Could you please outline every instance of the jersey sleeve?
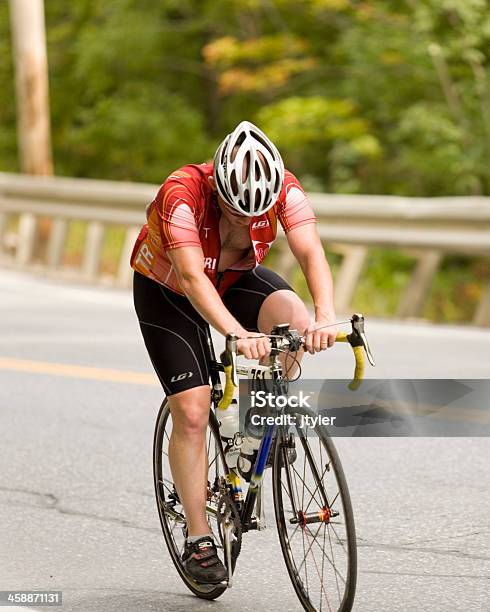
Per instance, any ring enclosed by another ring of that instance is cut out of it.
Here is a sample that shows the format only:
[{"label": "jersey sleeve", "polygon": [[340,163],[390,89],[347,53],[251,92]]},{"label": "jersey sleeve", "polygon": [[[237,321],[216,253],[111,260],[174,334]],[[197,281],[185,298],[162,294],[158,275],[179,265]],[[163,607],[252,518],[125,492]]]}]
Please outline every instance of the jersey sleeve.
[{"label": "jersey sleeve", "polygon": [[290,172],[286,170],[283,189],[278,208],[278,216],[285,233],[287,233],[293,229],[311,223],[316,223],[316,218],[309,200],[297,178]]},{"label": "jersey sleeve", "polygon": [[194,176],[183,169],[176,171],[167,178],[156,197],[154,210],[158,213],[161,239],[164,250],[168,250],[186,246],[201,246],[198,223],[199,215],[200,190],[198,182]]}]

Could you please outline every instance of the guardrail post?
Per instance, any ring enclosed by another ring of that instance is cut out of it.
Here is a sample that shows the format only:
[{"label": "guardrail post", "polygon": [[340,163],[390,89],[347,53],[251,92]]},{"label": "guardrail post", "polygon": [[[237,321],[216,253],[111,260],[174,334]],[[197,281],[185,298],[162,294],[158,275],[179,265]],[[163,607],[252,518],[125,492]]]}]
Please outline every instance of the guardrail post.
[{"label": "guardrail post", "polygon": [[421,316],[428,296],[433,279],[440,265],[443,256],[441,252],[436,250],[428,250],[419,254],[417,263],[410,280],[400,300],[397,312],[397,316],[402,318],[407,317],[416,317]]},{"label": "guardrail post", "polygon": [[479,303],[477,310],[473,319],[473,324],[478,326],[485,327],[490,327],[490,284],[488,284]]},{"label": "guardrail post", "polygon": [[16,263],[20,266],[24,266],[30,263],[32,259],[35,246],[37,223],[36,217],[31,213],[25,213],[20,216],[18,233],[17,238]]},{"label": "guardrail post", "polygon": [[65,219],[55,219],[52,226],[47,250],[47,263],[50,268],[56,268],[60,266],[62,259],[64,246],[67,232],[68,224]]},{"label": "guardrail post", "polygon": [[7,222],[7,214],[5,213],[0,212],[0,255],[2,255],[4,250],[4,233],[6,228]]},{"label": "guardrail post", "polygon": [[136,240],[139,233],[139,228],[135,227],[131,227],[126,232],[124,244],[120,257],[117,280],[117,284],[123,287],[127,287],[130,286],[133,275],[133,271],[130,265],[130,257]]},{"label": "guardrail post", "polygon": [[104,229],[104,224],[98,221],[93,221],[88,224],[82,268],[83,274],[86,279],[91,281],[96,280],[98,274],[105,228]]},{"label": "guardrail post", "polygon": [[368,248],[363,246],[351,246],[331,245],[331,249],[339,252],[343,254],[343,258],[339,269],[336,275],[334,284],[335,290],[334,298],[336,312],[345,313],[349,311],[352,303],[354,293],[360,277],[368,252]]}]

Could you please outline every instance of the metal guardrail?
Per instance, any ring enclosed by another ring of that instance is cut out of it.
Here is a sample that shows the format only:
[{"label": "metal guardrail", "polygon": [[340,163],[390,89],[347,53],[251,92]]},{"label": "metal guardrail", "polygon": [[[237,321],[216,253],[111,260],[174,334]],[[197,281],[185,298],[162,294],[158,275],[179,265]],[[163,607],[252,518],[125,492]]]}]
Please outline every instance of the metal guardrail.
[{"label": "metal guardrail", "polygon": [[[133,245],[144,218],[145,207],[154,198],[158,185],[67,178],[37,177],[0,173],[0,261],[2,265],[36,270],[90,282],[110,282],[119,286],[129,286],[132,274],[128,262]],[[416,257],[417,262],[408,285],[399,300],[398,315],[402,317],[421,316],[434,277],[445,254],[450,253],[490,257],[490,198],[482,197],[406,198],[388,196],[332,195],[314,193],[309,195],[319,221],[319,233],[331,250],[341,253],[343,257],[336,279],[336,306],[339,311],[349,312],[355,288],[367,258],[369,248],[374,246],[406,250]],[[100,277],[100,263],[106,228],[115,225],[125,227],[125,238],[114,277],[110,279]],[[69,222],[77,220],[87,223],[82,260],[77,270],[62,265]],[[473,321],[477,325],[490,326],[490,285],[484,292]],[[41,218],[52,219],[47,246],[42,259],[35,258],[38,241],[38,225]],[[277,245],[283,251],[279,260],[280,272],[287,277],[292,274],[295,262],[281,233]],[[9,219],[13,216],[20,217],[15,231],[9,231]]]}]

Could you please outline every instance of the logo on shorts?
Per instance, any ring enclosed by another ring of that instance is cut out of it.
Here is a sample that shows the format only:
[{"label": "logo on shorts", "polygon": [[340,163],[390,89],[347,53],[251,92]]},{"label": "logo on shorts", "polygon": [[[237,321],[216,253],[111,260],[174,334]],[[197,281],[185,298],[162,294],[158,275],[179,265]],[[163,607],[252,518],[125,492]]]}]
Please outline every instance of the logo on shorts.
[{"label": "logo on shorts", "polygon": [[174,375],[170,380],[172,381],[170,382],[177,382],[193,376],[193,372],[189,371],[190,372],[185,372],[178,375]]}]

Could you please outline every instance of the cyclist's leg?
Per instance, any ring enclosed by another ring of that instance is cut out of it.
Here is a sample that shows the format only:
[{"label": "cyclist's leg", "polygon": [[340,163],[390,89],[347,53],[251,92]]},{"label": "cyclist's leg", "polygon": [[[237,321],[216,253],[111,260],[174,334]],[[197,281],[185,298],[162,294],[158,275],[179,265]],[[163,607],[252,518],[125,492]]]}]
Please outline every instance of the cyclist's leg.
[{"label": "cyclist's leg", "polygon": [[203,535],[210,532],[205,516],[205,499],[208,469],[205,438],[210,406],[210,397],[207,344],[206,339],[206,323],[194,309],[186,298],[135,272],[134,281],[134,302],[145,344],[151,360],[169,401],[173,426],[169,449],[169,460],[175,485],[186,514],[190,535]]},{"label": "cyclist's leg", "polygon": [[173,479],[186,514],[188,536],[205,535],[211,533],[206,517],[205,510],[207,487],[207,478],[208,470],[206,440],[205,435],[209,416],[210,394],[209,386],[198,386],[168,397],[172,418],[172,432],[168,447],[169,461]]},{"label": "cyclist's leg", "polygon": [[[309,326],[309,316],[305,305],[286,281],[273,271],[260,265],[253,270],[244,274],[240,278],[224,295],[223,300],[227,307],[243,326],[251,331],[259,331],[269,334],[273,325],[289,322],[291,329],[297,329],[301,334]],[[295,366],[294,360],[290,357],[285,365],[290,377],[294,374]],[[299,361],[303,354],[302,348],[294,357]]]}]

